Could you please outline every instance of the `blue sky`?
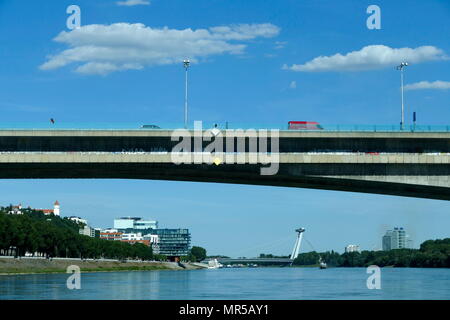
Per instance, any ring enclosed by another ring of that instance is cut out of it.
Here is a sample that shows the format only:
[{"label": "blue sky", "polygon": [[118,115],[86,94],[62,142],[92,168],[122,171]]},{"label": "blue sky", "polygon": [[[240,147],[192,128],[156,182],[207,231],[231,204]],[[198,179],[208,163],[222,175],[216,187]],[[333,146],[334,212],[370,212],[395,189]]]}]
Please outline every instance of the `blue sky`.
[{"label": "blue sky", "polygon": [[[328,124],[398,124],[400,115],[399,74],[394,68],[405,56],[411,64],[405,71],[405,83],[417,89],[405,91],[406,123],[410,123],[412,110],[418,112],[418,124],[449,125],[450,71],[450,3],[443,1],[239,1],[199,0],[195,2],[152,0],[149,5],[121,6],[114,1],[50,1],[40,2],[0,0],[0,96],[1,124],[26,121],[29,125],[47,123],[51,117],[59,123],[81,123],[85,122],[174,124],[183,122],[184,72],[179,58],[186,56],[194,60],[190,70],[190,120],[251,124],[285,124],[290,120],[308,120]],[[289,252],[295,239],[294,228],[300,225],[308,229],[306,236],[317,250],[333,249],[341,251],[347,243],[356,243],[367,249],[380,246],[380,236],[386,228],[398,225],[408,227],[417,245],[425,239],[449,236],[450,206],[447,202],[407,198],[300,189],[158,181],[106,180],[42,180],[4,181],[0,182],[0,203],[21,203],[37,207],[48,207],[57,199],[61,202],[63,214],[84,216],[95,226],[108,227],[115,216],[130,214],[158,219],[163,227],[190,227],[194,244],[205,246],[210,253],[234,255],[255,255],[263,251],[282,253]],[[81,7],[81,28],[72,32],[66,28],[66,7],[75,3]],[[370,30],[366,27],[367,7],[375,3],[381,8],[381,30]],[[266,243],[267,250],[256,248]]]}]

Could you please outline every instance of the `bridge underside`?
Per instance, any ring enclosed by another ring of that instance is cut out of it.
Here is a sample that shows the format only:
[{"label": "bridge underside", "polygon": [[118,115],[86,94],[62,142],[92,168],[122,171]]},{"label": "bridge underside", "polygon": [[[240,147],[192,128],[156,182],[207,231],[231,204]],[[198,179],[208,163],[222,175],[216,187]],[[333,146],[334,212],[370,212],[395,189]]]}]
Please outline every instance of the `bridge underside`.
[{"label": "bridge underside", "polygon": [[450,200],[450,165],[416,164],[414,166],[358,163],[346,164],[280,164],[278,174],[269,176],[260,175],[261,165],[230,165],[186,164],[175,165],[170,163],[66,163],[0,163],[0,179],[76,178],[91,179],[141,179],[187,181],[243,184],[320,189],[368,193],[446,200]]},{"label": "bridge underside", "polygon": [[[260,175],[261,164],[241,164],[226,160],[218,166],[205,164],[173,164],[170,154],[179,141],[172,139],[173,130],[0,130],[0,179],[37,178],[132,179],[145,179],[208,182],[290,187],[358,192],[446,200],[450,200],[450,133],[446,132],[319,132],[279,131],[279,151],[272,151],[272,140],[266,142],[269,149],[257,150],[262,153],[279,154],[279,169],[276,175]],[[232,140],[233,148],[226,148],[226,154],[251,154],[250,141],[245,134],[237,134]],[[196,150],[194,134],[189,137],[191,152],[202,152],[209,143],[209,138],[201,142],[200,150]],[[245,150],[237,150],[238,141],[244,142]]]}]

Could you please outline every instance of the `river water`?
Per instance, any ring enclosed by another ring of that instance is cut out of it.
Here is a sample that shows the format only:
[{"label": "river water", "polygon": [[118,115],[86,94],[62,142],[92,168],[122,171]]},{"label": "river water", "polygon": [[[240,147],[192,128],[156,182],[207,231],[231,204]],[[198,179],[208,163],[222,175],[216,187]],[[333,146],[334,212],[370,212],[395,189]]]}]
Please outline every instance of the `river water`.
[{"label": "river water", "polygon": [[69,290],[65,284],[69,274],[8,275],[0,277],[0,299],[200,299],[446,299],[450,299],[450,269],[390,268],[381,269],[381,289],[368,289],[366,283],[368,276],[365,268],[331,268],[323,270],[315,268],[237,268],[231,269],[176,271],[154,271],[81,273],[81,290]]}]

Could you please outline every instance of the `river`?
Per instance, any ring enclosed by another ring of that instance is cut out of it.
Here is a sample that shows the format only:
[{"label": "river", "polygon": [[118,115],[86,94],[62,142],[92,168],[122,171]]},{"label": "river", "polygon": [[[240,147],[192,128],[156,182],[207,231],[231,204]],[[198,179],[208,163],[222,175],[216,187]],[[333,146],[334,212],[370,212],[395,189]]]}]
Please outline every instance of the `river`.
[{"label": "river", "polygon": [[150,271],[85,273],[81,274],[81,290],[69,290],[66,286],[67,274],[6,275],[0,277],[0,299],[172,299],[344,299],[450,299],[450,269],[390,268],[381,269],[381,289],[368,289],[366,283],[368,276],[365,268],[332,268],[321,270],[314,268],[235,268],[229,269],[177,271]]}]

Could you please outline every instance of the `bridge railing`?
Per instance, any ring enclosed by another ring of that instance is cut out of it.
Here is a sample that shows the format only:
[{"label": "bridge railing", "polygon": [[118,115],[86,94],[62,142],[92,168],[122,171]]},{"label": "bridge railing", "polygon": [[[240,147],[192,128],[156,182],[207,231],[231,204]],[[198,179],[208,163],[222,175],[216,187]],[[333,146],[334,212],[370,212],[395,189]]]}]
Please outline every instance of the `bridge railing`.
[{"label": "bridge railing", "polygon": [[[314,131],[341,132],[450,132],[450,125],[406,125],[402,128],[398,125],[363,124],[320,124],[320,129],[302,129],[294,130],[288,128],[288,124],[256,124],[252,126],[248,124],[230,123],[223,124],[218,124],[218,129],[246,129],[250,128],[257,129],[275,129],[293,131]],[[211,128],[215,125],[205,126],[203,128]]]},{"label": "bridge railing", "polygon": [[[450,132],[450,125],[406,125],[402,128],[398,125],[362,124],[363,125],[353,124],[320,124],[321,129],[289,130],[287,124],[275,123],[270,124],[266,123],[258,123],[222,122],[202,122],[202,129],[211,129],[215,127],[219,129],[273,129],[295,131],[316,131],[339,132]],[[184,128],[184,125],[179,123],[152,123],[153,127],[143,127],[144,123],[122,123],[118,122],[108,123],[83,123],[59,122],[51,123],[50,121],[37,123],[33,122],[6,122],[0,123],[0,130],[120,130],[171,130]],[[193,123],[187,128],[192,130],[194,127]]]}]

